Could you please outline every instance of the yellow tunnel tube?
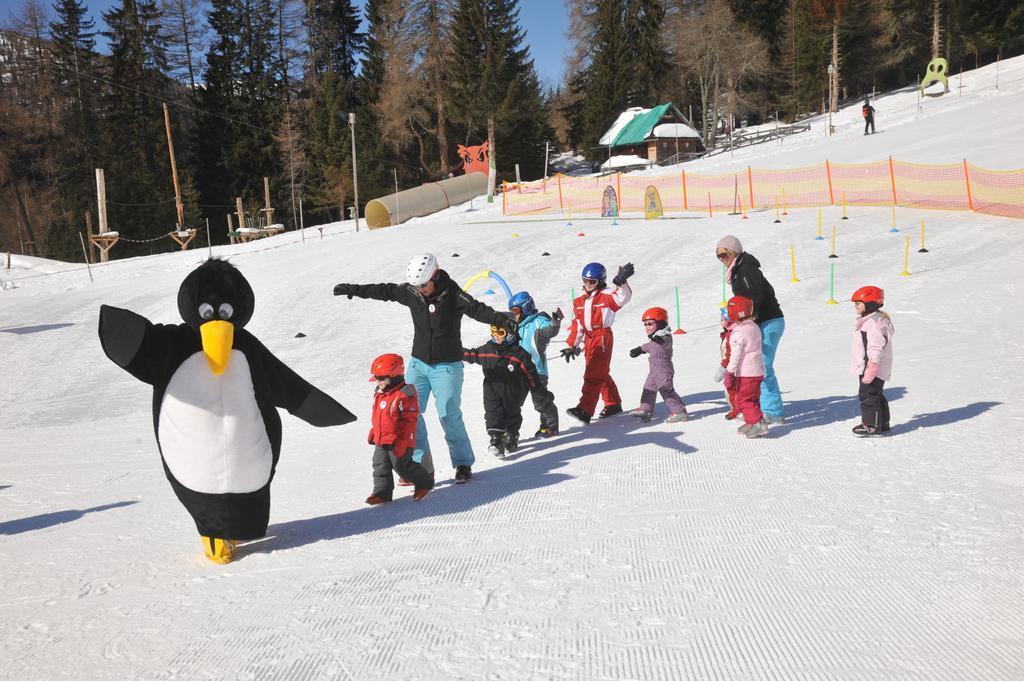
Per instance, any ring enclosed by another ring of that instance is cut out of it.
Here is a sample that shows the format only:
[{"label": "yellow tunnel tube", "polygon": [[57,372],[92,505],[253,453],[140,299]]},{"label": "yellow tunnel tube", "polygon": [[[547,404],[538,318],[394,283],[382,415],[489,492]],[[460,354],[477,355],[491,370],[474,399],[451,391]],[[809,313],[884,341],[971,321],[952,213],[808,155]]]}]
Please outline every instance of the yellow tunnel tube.
[{"label": "yellow tunnel tube", "polygon": [[487,192],[487,176],[481,173],[471,173],[423,185],[369,201],[365,208],[365,218],[369,228],[374,229],[398,224],[411,218],[425,216],[466,201]]}]

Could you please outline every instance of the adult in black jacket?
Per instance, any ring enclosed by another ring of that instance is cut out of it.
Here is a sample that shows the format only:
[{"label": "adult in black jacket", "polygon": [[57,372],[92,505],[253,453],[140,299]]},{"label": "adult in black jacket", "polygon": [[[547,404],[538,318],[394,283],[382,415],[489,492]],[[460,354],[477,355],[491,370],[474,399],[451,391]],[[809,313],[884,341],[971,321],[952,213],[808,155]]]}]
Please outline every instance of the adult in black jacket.
[{"label": "adult in black jacket", "polygon": [[461,322],[464,315],[485,324],[491,324],[515,330],[516,323],[475,299],[460,288],[438,264],[433,254],[419,254],[410,259],[406,284],[389,283],[377,284],[336,284],[333,295],[397,302],[409,308],[414,327],[414,336],[411,361],[407,362],[405,380],[416,388],[420,408],[413,459],[419,463],[430,450],[423,414],[433,392],[438,412],[458,483],[471,478],[471,467],[475,460],[461,412],[461,395],[463,380],[463,346],[461,336]]},{"label": "adult in black jacket", "polygon": [[765,367],[765,376],[761,386],[760,405],[767,423],[781,424],[784,420],[784,409],[779,386],[774,367],[774,360],[778,346],[785,329],[785,320],[773,288],[762,273],[759,262],[752,254],[744,252],[741,243],[736,237],[729,235],[720,240],[716,247],[716,256],[727,268],[727,276],[734,295],[750,298],[754,303],[754,317],[760,326],[762,337],[762,349]]}]

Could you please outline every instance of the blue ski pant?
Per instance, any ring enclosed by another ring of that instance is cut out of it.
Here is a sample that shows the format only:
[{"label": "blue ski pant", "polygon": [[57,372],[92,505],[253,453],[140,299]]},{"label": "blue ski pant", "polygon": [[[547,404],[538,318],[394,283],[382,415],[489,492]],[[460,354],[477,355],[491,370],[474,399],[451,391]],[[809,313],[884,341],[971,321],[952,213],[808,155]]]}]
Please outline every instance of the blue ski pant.
[{"label": "blue ski pant", "polygon": [[762,350],[765,368],[764,380],[761,385],[760,400],[761,410],[766,417],[783,417],[785,413],[779,385],[774,368],[774,361],[778,346],[785,329],[785,318],[779,317],[760,324],[762,336]]},{"label": "blue ski pant", "polygon": [[417,392],[420,414],[417,422],[415,447],[413,451],[413,460],[421,462],[425,454],[431,451],[423,415],[433,392],[438,414],[449,450],[452,466],[473,465],[475,458],[461,413],[461,394],[464,376],[463,362],[428,364],[412,357],[406,365],[405,381],[414,386]]}]

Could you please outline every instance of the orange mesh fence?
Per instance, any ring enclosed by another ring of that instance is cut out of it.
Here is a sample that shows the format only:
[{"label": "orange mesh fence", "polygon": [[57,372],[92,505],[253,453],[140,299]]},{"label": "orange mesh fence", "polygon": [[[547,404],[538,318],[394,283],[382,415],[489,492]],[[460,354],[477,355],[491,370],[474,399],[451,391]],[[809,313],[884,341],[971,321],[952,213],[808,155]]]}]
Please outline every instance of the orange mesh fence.
[{"label": "orange mesh fence", "polygon": [[965,163],[965,175],[968,179],[972,209],[978,212],[1014,218],[1024,218],[1024,170],[1006,171],[992,171]]},{"label": "orange mesh fence", "polygon": [[864,164],[828,164],[833,190],[833,197],[835,204],[842,204],[844,200],[850,205],[891,205],[893,201],[892,182],[888,160]]},{"label": "orange mesh fence", "polygon": [[968,210],[1007,217],[1024,218],[1024,170],[994,171],[967,164],[925,165],[887,159],[882,161],[859,164],[824,164],[788,169],[751,169],[720,175],[702,175],[679,169],[678,173],[646,176],[616,174],[583,178],[561,175],[536,182],[504,185],[503,212],[506,216],[552,210],[577,213],[600,213],[606,187],[615,189],[621,213],[643,211],[645,190],[652,185],[657,188],[665,211],[733,211],[741,205],[747,209],[774,209],[777,201],[782,208],[848,204],[852,205],[897,206],[949,210]]},{"label": "orange mesh fence", "polygon": [[789,169],[749,169],[748,174],[748,192],[755,208],[774,208],[777,200],[781,207],[808,206],[826,205],[830,204],[826,169],[825,164]]},{"label": "orange mesh fence", "polygon": [[969,204],[964,170],[962,166],[912,164],[894,161],[893,168],[897,194],[896,201],[899,206],[953,210],[969,209]]}]

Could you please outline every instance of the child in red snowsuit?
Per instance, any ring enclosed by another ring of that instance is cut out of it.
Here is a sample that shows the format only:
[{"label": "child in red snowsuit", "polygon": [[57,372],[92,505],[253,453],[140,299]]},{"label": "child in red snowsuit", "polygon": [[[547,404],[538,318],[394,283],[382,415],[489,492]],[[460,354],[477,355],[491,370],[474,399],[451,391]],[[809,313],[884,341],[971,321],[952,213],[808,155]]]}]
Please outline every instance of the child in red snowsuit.
[{"label": "child in red snowsuit", "polygon": [[605,405],[598,417],[602,418],[622,413],[621,399],[614,381],[610,375],[610,365],[613,342],[612,326],[616,311],[629,302],[632,292],[626,280],[635,272],[632,263],[621,266],[613,281],[616,288],[610,292],[606,291],[606,269],[602,264],[594,262],[586,265],[582,272],[583,294],[573,301],[573,319],[567,340],[570,347],[562,350],[561,354],[567,363],[580,354],[582,344],[586,365],[581,397],[577,406],[567,409],[566,413],[585,424],[591,421],[599,396]]},{"label": "child in red snowsuit", "polygon": [[430,454],[426,453],[420,463],[413,459],[416,427],[419,414],[418,398],[415,388],[404,381],[404,362],[401,356],[394,354],[384,354],[375,359],[371,368],[372,375],[371,382],[378,383],[374,393],[374,401],[368,443],[375,445],[373,460],[373,492],[366,500],[367,504],[373,505],[391,502],[394,489],[393,471],[398,472],[402,479],[410,481],[415,485],[414,500],[421,500],[434,486],[434,471]]}]

